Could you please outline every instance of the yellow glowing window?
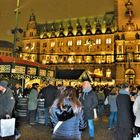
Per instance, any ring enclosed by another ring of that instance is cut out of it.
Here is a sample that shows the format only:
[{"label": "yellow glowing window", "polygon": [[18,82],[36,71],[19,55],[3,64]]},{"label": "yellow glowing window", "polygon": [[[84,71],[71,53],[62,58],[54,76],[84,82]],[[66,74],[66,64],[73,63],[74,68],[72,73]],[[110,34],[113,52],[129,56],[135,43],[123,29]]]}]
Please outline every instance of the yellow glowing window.
[{"label": "yellow glowing window", "polygon": [[101,39],[96,39],[96,44],[99,44],[97,45],[101,44]]},{"label": "yellow glowing window", "polygon": [[73,42],[71,40],[69,41],[68,42],[68,46],[72,46]]},{"label": "yellow glowing window", "polygon": [[106,40],[106,44],[111,44],[112,42],[111,38],[107,38]]},{"label": "yellow glowing window", "polygon": [[51,47],[55,47],[55,42],[51,42]]},{"label": "yellow glowing window", "polygon": [[77,46],[80,46],[82,42],[81,40],[77,40]]}]

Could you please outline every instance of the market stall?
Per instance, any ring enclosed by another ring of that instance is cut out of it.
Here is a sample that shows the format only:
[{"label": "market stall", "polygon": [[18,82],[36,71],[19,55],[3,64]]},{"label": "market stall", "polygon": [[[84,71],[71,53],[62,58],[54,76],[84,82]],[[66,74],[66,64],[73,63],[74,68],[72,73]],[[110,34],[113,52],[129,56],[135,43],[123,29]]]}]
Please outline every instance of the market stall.
[{"label": "market stall", "polygon": [[14,85],[14,84],[18,82],[19,83],[23,86],[21,87],[24,88],[27,84],[38,83],[40,84],[44,82],[43,81],[47,80],[47,72],[48,70],[46,65],[43,65],[38,63],[25,60],[19,59],[20,58],[15,58],[7,56],[0,56],[0,80],[2,79],[6,79],[11,83]]}]

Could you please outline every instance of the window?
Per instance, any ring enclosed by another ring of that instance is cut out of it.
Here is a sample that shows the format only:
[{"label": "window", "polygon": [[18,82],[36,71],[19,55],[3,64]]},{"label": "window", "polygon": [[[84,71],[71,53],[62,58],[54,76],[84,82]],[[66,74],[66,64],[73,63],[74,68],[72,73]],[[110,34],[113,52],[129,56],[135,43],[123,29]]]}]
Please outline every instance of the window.
[{"label": "window", "polygon": [[122,46],[121,45],[117,46],[119,47],[119,54],[123,53],[122,52]]},{"label": "window", "polygon": [[60,47],[64,45],[65,44],[61,41],[62,42],[58,42],[58,46]]},{"label": "window", "polygon": [[72,46],[72,41],[68,41],[68,46]]},{"label": "window", "polygon": [[77,46],[80,46],[82,42],[80,41],[82,40],[77,40]]},{"label": "window", "polygon": [[53,42],[55,41],[51,42],[51,47],[55,47],[55,42]]},{"label": "window", "polygon": [[97,45],[101,44],[101,39],[96,39],[96,43]]},{"label": "window", "polygon": [[106,40],[106,44],[111,44],[111,38],[107,38]]},{"label": "window", "polygon": [[47,47],[47,43],[43,43],[43,48],[46,48]]}]

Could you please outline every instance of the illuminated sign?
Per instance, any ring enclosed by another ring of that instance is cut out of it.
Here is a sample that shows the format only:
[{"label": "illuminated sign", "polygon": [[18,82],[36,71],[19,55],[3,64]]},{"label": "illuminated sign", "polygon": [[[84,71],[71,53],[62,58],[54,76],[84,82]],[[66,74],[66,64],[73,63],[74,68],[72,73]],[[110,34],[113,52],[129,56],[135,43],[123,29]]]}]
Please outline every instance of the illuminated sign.
[{"label": "illuminated sign", "polygon": [[47,77],[54,77],[54,71],[50,70],[48,70],[47,75]]},{"label": "illuminated sign", "polygon": [[40,69],[39,74],[39,76],[46,76],[46,70],[42,69]]},{"label": "illuminated sign", "polygon": [[0,73],[10,73],[11,65],[0,65]]},{"label": "illuminated sign", "polygon": [[32,75],[36,75],[37,69],[32,67],[28,67],[27,70],[27,74]]},{"label": "illuminated sign", "polygon": [[25,74],[25,67],[23,66],[15,66],[15,73],[24,74]]}]

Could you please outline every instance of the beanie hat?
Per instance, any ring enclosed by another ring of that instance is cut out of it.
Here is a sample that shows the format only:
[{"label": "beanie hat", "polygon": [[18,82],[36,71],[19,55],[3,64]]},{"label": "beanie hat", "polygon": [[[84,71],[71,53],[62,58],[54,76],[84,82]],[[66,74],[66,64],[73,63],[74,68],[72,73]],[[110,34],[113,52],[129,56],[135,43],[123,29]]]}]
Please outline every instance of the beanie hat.
[{"label": "beanie hat", "polygon": [[7,87],[8,83],[9,82],[2,80],[4,81],[0,81],[0,86],[4,87],[5,89]]}]

